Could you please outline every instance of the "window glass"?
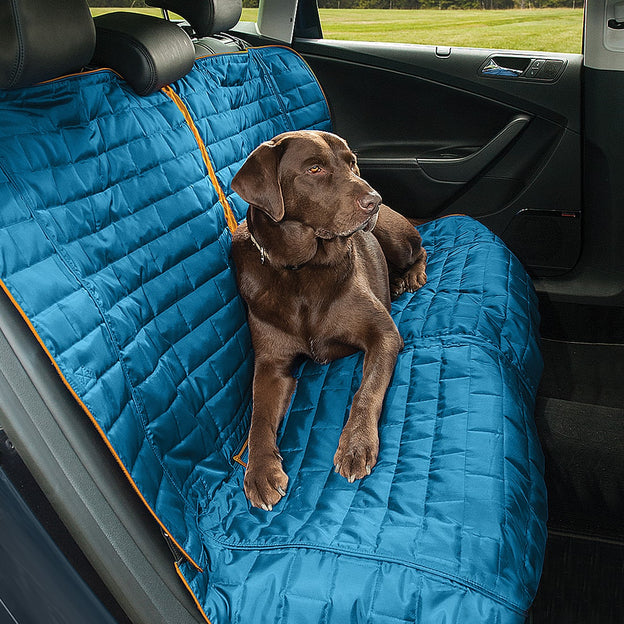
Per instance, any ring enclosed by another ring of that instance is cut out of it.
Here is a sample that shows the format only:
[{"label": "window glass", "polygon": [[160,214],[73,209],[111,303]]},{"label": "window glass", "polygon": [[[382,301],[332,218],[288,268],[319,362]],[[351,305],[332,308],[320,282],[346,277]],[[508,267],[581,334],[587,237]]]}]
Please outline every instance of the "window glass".
[{"label": "window glass", "polygon": [[[88,0],[91,12],[94,17],[104,13],[116,11],[126,11],[139,12],[159,16],[164,15],[161,9],[147,6],[142,0]],[[244,0],[243,4],[244,6],[241,21],[255,22],[257,18],[258,8],[258,0]],[[170,11],[169,15],[171,19],[183,19],[178,15]]]},{"label": "window glass", "polygon": [[258,0],[244,0],[243,5],[243,9],[242,14],[240,20],[242,22],[256,22],[258,13]]},{"label": "window glass", "polygon": [[158,16],[162,16],[162,10],[158,8],[149,7],[141,0],[88,0],[92,15],[95,16],[114,11],[130,11],[144,13]]},{"label": "window glass", "polygon": [[433,45],[580,53],[582,48],[583,0],[318,0],[323,36],[328,39],[410,43]]}]

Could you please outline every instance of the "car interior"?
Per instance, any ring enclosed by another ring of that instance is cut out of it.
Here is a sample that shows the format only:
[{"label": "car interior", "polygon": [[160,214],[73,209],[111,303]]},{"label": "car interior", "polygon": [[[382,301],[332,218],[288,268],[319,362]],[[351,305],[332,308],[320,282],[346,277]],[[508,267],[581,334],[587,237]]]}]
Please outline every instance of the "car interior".
[{"label": "car interior", "polygon": [[[84,0],[15,0],[0,10],[0,312],[0,520],[4,529],[0,550],[9,563],[0,574],[0,606],[17,620],[119,622],[298,622],[499,622],[616,624],[624,619],[624,389],[624,212],[624,31],[617,2],[585,3],[583,54],[575,54],[326,40],[315,0],[261,0],[257,23],[240,22],[239,0],[149,0],[163,18],[127,11],[92,17]],[[336,440],[363,365],[357,357],[322,366],[308,361],[295,372],[298,388],[280,434],[292,484],[283,511],[272,514],[247,508],[241,486],[252,396],[253,355],[228,253],[231,235],[248,207],[229,187],[232,177],[258,143],[290,129],[328,129],[349,141],[365,178],[391,207],[418,224],[429,253],[428,284],[392,307],[406,342],[386,404],[379,427],[390,458],[353,488],[320,465],[324,439]],[[366,482],[376,476],[390,482],[384,495]],[[311,426],[297,425],[300,411]],[[451,485],[460,472],[461,492]]]}]

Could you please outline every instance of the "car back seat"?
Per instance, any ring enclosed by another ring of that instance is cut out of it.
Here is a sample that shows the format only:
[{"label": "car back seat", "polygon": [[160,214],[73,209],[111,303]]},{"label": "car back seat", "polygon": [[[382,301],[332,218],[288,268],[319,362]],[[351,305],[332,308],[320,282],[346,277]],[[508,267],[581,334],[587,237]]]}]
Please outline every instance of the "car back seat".
[{"label": "car back seat", "polygon": [[[332,127],[322,90],[304,61],[287,47],[271,46],[193,59],[195,50],[184,32],[171,24],[133,16],[100,22],[111,45],[98,47],[95,62],[116,67],[57,77],[87,62],[67,53],[62,65],[0,94],[0,282],[147,507],[184,555],[176,569],[209,622],[522,622],[535,595],[545,546],[545,498],[542,457],[532,418],[536,389],[541,371],[536,300],[529,277],[506,247],[480,223],[461,216],[436,220],[420,228],[429,258],[427,286],[394,301],[392,312],[406,345],[399,357],[380,422],[380,460],[370,476],[352,485],[332,471],[332,457],[361,374],[361,354],[323,365],[305,361],[296,372],[297,388],[278,437],[290,489],[272,514],[249,507],[242,488],[250,413],[253,358],[244,307],[238,295],[230,254],[231,233],[247,208],[231,190],[230,181],[250,151],[282,130]],[[92,23],[85,16],[78,26],[87,31]],[[13,29],[33,27],[20,21]]]}]

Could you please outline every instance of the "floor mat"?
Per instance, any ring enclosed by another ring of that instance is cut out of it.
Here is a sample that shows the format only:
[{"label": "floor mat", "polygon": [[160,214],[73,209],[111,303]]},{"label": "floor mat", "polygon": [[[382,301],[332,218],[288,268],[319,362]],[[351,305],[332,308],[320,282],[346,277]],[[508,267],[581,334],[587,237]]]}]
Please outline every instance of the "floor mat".
[{"label": "floor mat", "polygon": [[546,476],[549,498],[549,528],[577,534],[624,540],[624,525],[621,520],[624,483],[624,345],[584,342],[569,342],[545,339],[541,342],[545,366],[538,394],[535,417],[546,462]]},{"label": "floor mat", "polygon": [[624,377],[624,345],[586,342],[569,342],[556,340],[542,339],[542,350],[545,366],[539,394],[543,396],[590,404],[612,407],[624,407],[624,385],[621,381]]},{"label": "floor mat", "polygon": [[620,543],[581,539],[574,536],[551,534],[548,540],[542,581],[527,624],[621,624],[624,620],[624,544]]},{"label": "floor mat", "polygon": [[624,345],[593,342],[570,342],[546,339],[541,342],[545,366],[536,406],[535,416],[546,464],[546,478],[549,501],[549,536],[542,579],[528,624],[621,624],[624,620],[624,526],[622,522],[622,495],[624,484]]},{"label": "floor mat", "polygon": [[556,529],[588,536],[624,540],[624,525],[622,521],[622,494],[624,487],[624,409],[614,408],[538,396],[535,415],[539,435],[545,457],[547,490],[549,499],[549,526]]}]

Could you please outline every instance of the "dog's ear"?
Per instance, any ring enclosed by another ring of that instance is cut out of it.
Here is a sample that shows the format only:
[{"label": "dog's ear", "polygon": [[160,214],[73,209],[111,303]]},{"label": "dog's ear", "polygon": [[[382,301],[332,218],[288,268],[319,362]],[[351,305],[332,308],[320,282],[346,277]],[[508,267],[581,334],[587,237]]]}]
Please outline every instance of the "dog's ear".
[{"label": "dog's ear", "polygon": [[258,208],[267,214],[273,221],[278,222],[284,217],[284,205],[278,173],[278,166],[282,151],[278,144],[268,141],[257,147],[249,156],[241,168],[234,177],[231,184],[232,189],[244,200],[253,206]]}]

